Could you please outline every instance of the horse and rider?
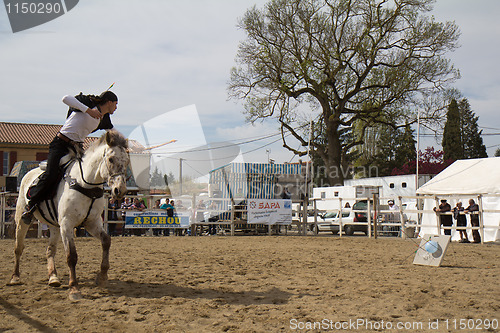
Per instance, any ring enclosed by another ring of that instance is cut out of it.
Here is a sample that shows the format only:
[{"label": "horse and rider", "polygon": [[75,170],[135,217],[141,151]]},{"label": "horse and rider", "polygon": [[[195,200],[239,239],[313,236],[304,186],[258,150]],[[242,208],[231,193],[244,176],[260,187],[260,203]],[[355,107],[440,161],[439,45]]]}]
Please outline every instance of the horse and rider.
[{"label": "horse and rider", "polygon": [[[90,234],[102,241],[102,260],[96,282],[99,286],[107,283],[107,272],[109,268],[109,251],[111,238],[104,230],[102,216],[105,203],[103,183],[107,183],[113,198],[120,199],[126,194],[126,172],[130,161],[128,151],[126,138],[113,128],[110,117],[116,110],[118,98],[113,92],[107,90],[98,96],[90,95],[65,96],[62,101],[70,107],[66,121],[49,146],[49,152],[45,173],[39,168],[32,170],[25,175],[21,183],[16,211],[15,266],[10,285],[20,284],[20,260],[24,247],[24,239],[34,217],[48,225],[51,231],[46,255],[50,286],[57,286],[61,284],[57,275],[54,260],[58,241],[62,238],[70,271],[69,282],[69,299],[76,300],[81,297],[76,276],[77,256],[73,231],[76,226],[83,225]],[[88,135],[99,129],[107,129],[106,133],[83,154],[82,143]],[[67,155],[72,157],[67,163]]]},{"label": "horse and rider", "polygon": [[76,96],[67,95],[63,97],[63,102],[70,107],[66,121],[60,130],[49,145],[49,150],[45,172],[39,177],[37,183],[30,188],[27,195],[29,201],[25,211],[21,218],[23,222],[30,224],[33,217],[33,213],[37,208],[38,204],[45,199],[53,195],[54,190],[58,183],[64,169],[60,165],[61,158],[67,155],[72,151],[79,155],[82,151],[82,144],[86,137],[91,133],[101,129],[109,129],[113,128],[110,118],[117,108],[118,98],[113,92],[108,90],[97,96],[80,94]]}]

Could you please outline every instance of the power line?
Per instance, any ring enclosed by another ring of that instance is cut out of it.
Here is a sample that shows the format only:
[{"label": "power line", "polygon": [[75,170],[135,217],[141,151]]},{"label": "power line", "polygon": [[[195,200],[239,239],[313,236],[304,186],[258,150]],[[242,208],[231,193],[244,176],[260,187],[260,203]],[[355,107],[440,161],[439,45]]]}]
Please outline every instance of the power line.
[{"label": "power line", "polygon": [[494,128],[490,127],[478,126],[479,128],[493,130],[500,130],[500,128]]},{"label": "power line", "polygon": [[[442,137],[443,135],[444,134],[440,134],[436,133],[437,134],[420,134],[420,137]],[[481,136],[496,136],[500,135],[500,131],[499,133],[481,133]]]},{"label": "power line", "polygon": [[[187,159],[183,158],[182,160],[184,161],[201,162],[214,161],[227,159],[232,157],[234,156],[226,156],[226,157],[207,159]],[[277,142],[281,140],[281,138],[280,138],[251,150],[245,152],[241,152],[242,155],[244,155],[255,151],[264,148]],[[167,156],[163,158],[178,160],[178,158]],[[288,134],[284,136],[287,137],[292,134],[288,133]]]},{"label": "power line", "polygon": [[185,165],[186,165],[192,169],[192,170],[196,172],[202,176],[204,176],[207,174],[204,174],[201,172],[197,170],[187,163],[185,159],[182,159]]},{"label": "power line", "polygon": [[[237,142],[231,143],[223,146],[213,147],[201,148],[184,151],[171,151],[163,153],[155,153],[155,155],[170,154],[188,153],[195,152],[209,151],[211,150],[222,149],[234,146],[235,145],[242,145],[252,143],[270,138],[282,134],[281,132],[276,132],[276,133],[263,136],[258,136],[246,138],[240,140],[245,140],[247,141]],[[295,128],[293,129],[296,130],[304,127],[307,125],[303,125]],[[289,134],[285,135],[288,136]]]}]

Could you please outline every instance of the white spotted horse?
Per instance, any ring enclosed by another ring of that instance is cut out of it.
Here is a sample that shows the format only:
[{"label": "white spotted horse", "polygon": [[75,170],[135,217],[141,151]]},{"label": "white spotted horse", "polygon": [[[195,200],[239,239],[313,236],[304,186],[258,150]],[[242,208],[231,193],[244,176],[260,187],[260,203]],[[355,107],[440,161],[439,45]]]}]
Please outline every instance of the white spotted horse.
[{"label": "white spotted horse", "polygon": [[[111,195],[117,199],[121,199],[126,193],[126,171],[129,164],[129,157],[126,138],[116,130],[111,130],[106,133],[90,147],[81,158],[74,157],[69,164],[53,198],[41,202],[34,213],[35,218],[49,226],[50,232],[49,244],[46,251],[49,285],[57,288],[61,283],[57,275],[54,259],[58,241],[62,239],[69,268],[69,299],[76,300],[82,298],[76,274],[77,254],[74,238],[74,228],[82,224],[86,231],[93,236],[101,240],[102,248],[102,258],[100,271],[97,275],[96,284],[100,286],[105,286],[108,280],[110,237],[103,228],[102,214],[107,200],[103,195],[105,182],[109,186]],[[15,266],[13,275],[9,284],[14,285],[22,283],[20,279],[20,260],[24,247],[24,242],[29,226],[20,219],[27,203],[26,193],[33,181],[43,172],[40,168],[36,168],[25,175],[21,182],[15,216],[16,226],[15,257]]]}]

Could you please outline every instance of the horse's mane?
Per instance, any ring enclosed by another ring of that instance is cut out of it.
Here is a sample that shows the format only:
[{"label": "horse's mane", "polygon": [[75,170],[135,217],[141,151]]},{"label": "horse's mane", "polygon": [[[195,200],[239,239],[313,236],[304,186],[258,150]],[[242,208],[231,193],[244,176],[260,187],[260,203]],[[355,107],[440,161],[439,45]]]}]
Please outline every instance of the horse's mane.
[{"label": "horse's mane", "polygon": [[125,149],[128,149],[128,141],[121,133],[116,130],[109,130],[105,133],[96,141],[89,147],[87,152],[91,152],[93,151],[102,145],[107,144],[108,144],[112,147],[116,146],[121,147]]}]

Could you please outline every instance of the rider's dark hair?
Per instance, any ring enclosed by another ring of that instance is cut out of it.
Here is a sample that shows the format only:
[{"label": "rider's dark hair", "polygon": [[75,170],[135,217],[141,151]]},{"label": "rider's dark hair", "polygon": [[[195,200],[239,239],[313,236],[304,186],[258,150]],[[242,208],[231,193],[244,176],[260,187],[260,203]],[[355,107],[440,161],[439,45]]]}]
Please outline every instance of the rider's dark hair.
[{"label": "rider's dark hair", "polygon": [[96,104],[101,105],[109,101],[116,102],[114,101],[118,101],[117,95],[108,90],[102,93],[98,96],[90,95],[91,98]]}]

